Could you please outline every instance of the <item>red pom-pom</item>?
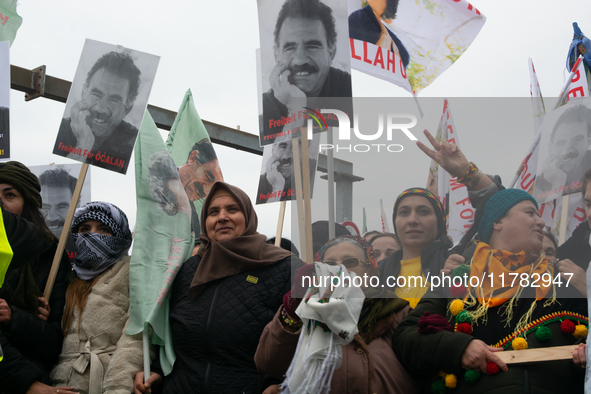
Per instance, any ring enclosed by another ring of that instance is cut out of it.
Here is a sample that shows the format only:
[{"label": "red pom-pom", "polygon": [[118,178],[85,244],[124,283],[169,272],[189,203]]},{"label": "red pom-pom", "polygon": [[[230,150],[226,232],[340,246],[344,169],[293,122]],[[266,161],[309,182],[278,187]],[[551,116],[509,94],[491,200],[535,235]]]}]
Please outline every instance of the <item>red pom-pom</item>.
[{"label": "red pom-pom", "polygon": [[456,286],[455,285],[450,288],[450,294],[452,298],[463,298],[466,292],[466,290],[465,286],[462,285]]},{"label": "red pom-pom", "polygon": [[460,332],[470,335],[472,334],[472,328],[470,324],[466,323],[462,323],[457,326],[457,331]]},{"label": "red pom-pom", "polygon": [[561,322],[561,331],[566,334],[570,335],[574,333],[576,328],[575,324],[571,321],[571,320],[567,319]]},{"label": "red pom-pom", "polygon": [[492,362],[488,362],[487,365],[487,374],[489,375],[493,375],[499,372],[499,368],[496,364]]}]

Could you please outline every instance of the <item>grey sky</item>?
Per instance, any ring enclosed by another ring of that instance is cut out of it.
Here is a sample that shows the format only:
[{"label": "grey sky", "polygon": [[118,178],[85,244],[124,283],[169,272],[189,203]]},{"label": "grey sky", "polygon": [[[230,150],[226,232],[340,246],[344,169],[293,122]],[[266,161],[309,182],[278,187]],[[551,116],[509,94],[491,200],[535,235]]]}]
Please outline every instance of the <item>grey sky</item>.
[{"label": "grey sky", "polygon": [[[197,110],[203,119],[258,134],[258,120],[255,49],[260,47],[256,1],[235,0],[222,2],[204,1],[106,1],[98,2],[60,0],[52,2],[30,0],[21,2],[17,9],[23,20],[10,53],[11,64],[30,69],[46,64],[49,75],[72,81],[85,39],[89,38],[157,55],[161,58],[149,101],[153,105],[176,111],[187,88],[192,89]],[[488,19],[479,35],[464,55],[429,87],[422,91],[420,97],[529,97],[528,56],[533,59],[544,97],[556,97],[564,81],[566,52],[572,38],[572,22],[577,21],[584,33],[591,36],[591,13],[585,0],[547,1],[473,0],[474,4]],[[11,139],[12,159],[31,165],[73,162],[51,153],[65,104],[41,98],[25,104],[24,94],[13,90],[11,94]],[[487,139],[477,128],[469,129],[458,115],[453,115],[467,155],[486,171],[500,173],[507,184],[534,134],[531,129],[517,130],[509,126],[501,127],[493,137],[496,142],[506,139],[500,146],[519,145],[506,150],[484,149]],[[92,167],[92,199],[113,202],[127,213],[131,224],[135,223],[135,191],[133,165],[125,176]],[[262,157],[215,146],[225,180],[242,188],[253,198],[256,192]],[[384,182],[392,185],[383,198],[386,212],[390,215],[393,198],[406,187],[425,184],[430,161],[413,144],[406,142],[404,153],[417,165],[405,165],[396,179],[384,171]],[[354,71],[353,90],[355,96],[382,97],[409,97],[403,89]],[[275,233],[278,204],[257,206],[260,233]],[[439,119],[442,101],[432,118]],[[425,126],[434,131],[438,125],[435,121]],[[531,108],[525,107],[526,118],[531,119]],[[316,188],[324,187],[326,181],[317,181]],[[288,216],[285,231],[290,232]],[[362,219],[354,218],[360,228]]]}]

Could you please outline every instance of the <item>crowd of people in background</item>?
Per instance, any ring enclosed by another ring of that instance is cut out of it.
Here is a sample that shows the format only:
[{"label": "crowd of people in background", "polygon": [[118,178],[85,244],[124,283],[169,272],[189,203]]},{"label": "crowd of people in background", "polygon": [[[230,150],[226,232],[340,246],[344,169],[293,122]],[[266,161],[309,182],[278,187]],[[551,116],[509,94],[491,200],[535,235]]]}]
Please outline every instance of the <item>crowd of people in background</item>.
[{"label": "crowd of people in background", "polygon": [[[473,225],[455,247],[448,236],[445,210],[438,197],[426,188],[412,187],[399,194],[392,209],[393,233],[372,231],[353,237],[343,225],[335,224],[333,240],[329,237],[329,221],[317,221],[312,226],[314,261],[303,261],[296,246],[285,238],[279,244],[257,232],[258,218],[250,199],[240,188],[217,181],[206,196],[200,216],[200,234],[192,256],[184,262],[170,289],[170,327],[176,359],[169,375],[164,374],[156,347],[149,347],[150,376],[144,376],[142,337],[125,335],[129,317],[129,252],[133,237],[125,213],[109,202],[90,202],[76,209],[70,232],[77,252],[73,261],[63,256],[49,301],[42,296],[58,240],[44,222],[41,182],[19,162],[0,163],[0,199],[4,229],[14,254],[0,293],[0,342],[4,357],[0,364],[0,393],[280,393],[380,393],[583,392],[588,320],[586,272],[591,256],[589,219],[591,215],[591,170],[582,179],[587,218],[561,246],[546,229],[533,196],[519,189],[505,189],[498,176],[486,175],[453,144],[439,143],[426,131],[431,147],[418,143],[424,153],[467,187],[476,215]],[[500,352],[571,345],[573,358],[509,365]],[[436,278],[449,278],[448,285],[433,286]],[[474,286],[470,278],[488,278]]]}]

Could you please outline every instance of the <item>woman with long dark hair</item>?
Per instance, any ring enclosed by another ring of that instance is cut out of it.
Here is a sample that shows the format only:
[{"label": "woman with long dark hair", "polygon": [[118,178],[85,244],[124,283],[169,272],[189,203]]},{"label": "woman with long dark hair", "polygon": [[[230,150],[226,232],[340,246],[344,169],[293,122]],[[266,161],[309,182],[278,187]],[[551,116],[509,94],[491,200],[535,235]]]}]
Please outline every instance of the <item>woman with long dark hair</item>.
[{"label": "woman with long dark hair", "polygon": [[141,334],[130,336],[125,334],[129,318],[129,264],[130,258],[127,254],[132,238],[126,215],[115,205],[104,202],[90,202],[76,210],[71,229],[77,253],[74,264],[75,278],[68,286],[64,311],[63,326],[65,337],[61,354],[58,362],[51,372],[51,378],[54,384],[73,386],[81,392],[91,394],[133,392],[133,377],[142,367],[143,358]]}]

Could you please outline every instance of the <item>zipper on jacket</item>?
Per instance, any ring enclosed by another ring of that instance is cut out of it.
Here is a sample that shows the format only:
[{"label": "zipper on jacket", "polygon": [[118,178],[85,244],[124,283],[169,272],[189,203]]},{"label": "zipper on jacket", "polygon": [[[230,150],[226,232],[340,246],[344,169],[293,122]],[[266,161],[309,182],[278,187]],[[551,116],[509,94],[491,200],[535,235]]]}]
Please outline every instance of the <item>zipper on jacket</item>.
[{"label": "zipper on jacket", "polygon": [[211,341],[209,340],[209,336],[211,325],[219,290],[221,282],[219,286],[215,286],[214,293],[211,300],[210,307],[208,314],[206,325],[205,335],[206,353],[207,362],[204,376],[203,385],[203,392],[206,393],[210,392],[209,390],[209,386],[211,362],[211,357],[209,357],[214,355],[211,348]]}]

